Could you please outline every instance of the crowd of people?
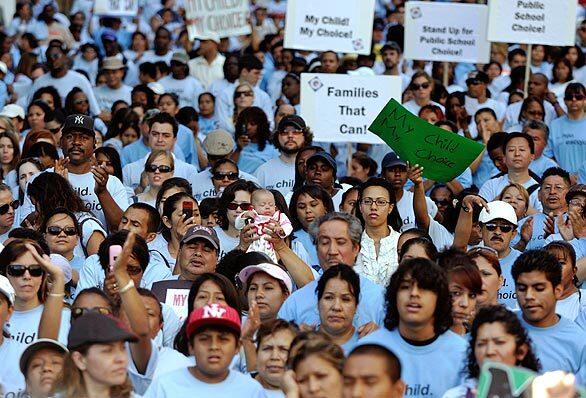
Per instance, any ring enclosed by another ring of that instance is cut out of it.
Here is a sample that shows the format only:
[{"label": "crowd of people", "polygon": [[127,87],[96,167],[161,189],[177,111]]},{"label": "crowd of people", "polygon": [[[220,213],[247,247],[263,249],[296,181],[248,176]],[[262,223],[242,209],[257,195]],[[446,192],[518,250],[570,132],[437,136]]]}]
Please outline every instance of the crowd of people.
[{"label": "crowd of people", "polygon": [[[250,35],[222,38],[214,33],[189,41],[183,1],[140,1],[140,12],[133,19],[92,14],[92,0],[75,0],[70,9],[61,9],[55,0],[17,0],[14,17],[0,29],[0,304],[0,397],[236,397],[339,398],[418,397],[476,398],[481,368],[490,361],[542,373],[562,371],[563,398],[573,397],[573,387],[586,381],[586,291],[581,288],[586,272],[586,10],[579,5],[574,47],[526,46],[514,43],[492,43],[490,64],[444,63],[403,59],[405,2],[398,0],[376,0],[371,55],[302,51],[283,47],[286,0],[251,0]],[[365,76],[390,75],[401,79],[403,107],[429,123],[485,145],[483,153],[456,179],[442,183],[425,178],[425,168],[402,160],[389,146],[320,142],[300,113],[300,75],[306,72]],[[526,68],[530,75],[525,93]]]}]

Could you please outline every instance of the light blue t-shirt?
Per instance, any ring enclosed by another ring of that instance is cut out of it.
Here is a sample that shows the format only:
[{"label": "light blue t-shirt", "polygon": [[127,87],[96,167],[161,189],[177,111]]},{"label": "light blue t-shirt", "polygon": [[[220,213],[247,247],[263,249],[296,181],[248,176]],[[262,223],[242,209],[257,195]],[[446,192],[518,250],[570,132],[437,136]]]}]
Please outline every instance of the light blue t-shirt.
[{"label": "light blue t-shirt", "polygon": [[566,116],[562,116],[552,121],[550,127],[550,132],[547,146],[543,153],[550,158],[555,158],[560,167],[571,173],[576,173],[586,160],[586,136],[584,133],[586,130],[586,117],[579,120],[571,120]]},{"label": "light blue t-shirt", "polygon": [[542,154],[538,159],[533,160],[529,166],[529,170],[533,172],[541,178],[546,170],[552,167],[559,167],[555,161],[548,157]]},{"label": "light blue t-shirt", "polygon": [[[144,143],[142,139],[139,139],[126,146],[122,150],[121,154],[121,158],[122,168],[126,165],[134,162],[145,157],[151,152],[151,148]],[[175,144],[173,152],[177,159],[185,161],[185,156],[180,146]]]},{"label": "light blue t-shirt", "polygon": [[[314,280],[296,291],[285,300],[278,313],[278,318],[296,322],[298,324],[318,325],[320,322],[316,289],[318,281]],[[382,327],[384,319],[384,289],[368,279],[359,275],[360,279],[360,299],[353,323],[355,327],[359,327],[369,322],[373,322]]]},{"label": "light blue t-shirt", "polygon": [[[526,250],[541,249],[546,245],[545,224],[547,217],[544,213],[539,213],[526,217],[519,221],[517,231],[517,235],[510,244],[513,246],[520,240],[522,227],[530,218],[533,218],[533,233],[531,238],[529,242],[527,243]],[[558,226],[554,222],[555,233],[559,232]]]},{"label": "light blue t-shirt", "polygon": [[494,165],[488,154],[488,151],[484,151],[482,157],[481,162],[473,177],[474,186],[480,187],[493,176],[498,175],[499,171]]},{"label": "light blue t-shirt", "polygon": [[239,156],[238,165],[238,169],[247,173],[253,174],[259,166],[271,159],[279,156],[278,150],[271,144],[267,142],[263,151],[259,150],[258,144],[250,143],[242,149]]},{"label": "light blue t-shirt", "polygon": [[515,284],[512,275],[512,267],[514,262],[521,253],[521,252],[515,249],[511,248],[511,251],[508,256],[500,260],[500,264],[503,278],[503,285],[498,293],[498,301],[509,309],[512,310],[519,310],[515,288]]},{"label": "light blue t-shirt", "polygon": [[533,344],[533,349],[541,363],[543,372],[549,371],[560,370],[567,372],[572,373],[576,376],[578,384],[583,384],[586,380],[586,332],[573,322],[567,318],[561,317],[555,325],[548,327],[536,327],[529,324],[523,317],[522,312],[518,312],[517,314],[522,324],[528,332]]},{"label": "light blue t-shirt", "polygon": [[402,370],[401,378],[406,384],[405,398],[442,397],[447,390],[460,384],[462,380],[462,371],[466,362],[466,354],[468,345],[465,339],[451,331],[447,331],[441,335],[433,342],[424,346],[411,345],[401,337],[397,328],[390,331],[384,328],[376,331],[359,340],[358,345],[375,344],[381,345],[395,353],[401,362]]},{"label": "light blue t-shirt", "polygon": [[316,247],[310,234],[302,229],[293,232],[294,237],[295,235],[295,240],[299,241],[304,247],[309,257],[310,262],[309,265],[314,268],[317,266],[319,269],[319,261],[317,255]]}]

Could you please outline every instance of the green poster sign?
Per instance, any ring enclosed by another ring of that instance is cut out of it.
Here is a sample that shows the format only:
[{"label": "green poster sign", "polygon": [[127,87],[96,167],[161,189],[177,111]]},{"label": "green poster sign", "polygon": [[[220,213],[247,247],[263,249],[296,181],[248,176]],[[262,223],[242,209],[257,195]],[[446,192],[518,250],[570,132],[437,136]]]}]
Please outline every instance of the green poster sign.
[{"label": "green poster sign", "polygon": [[474,141],[432,125],[412,114],[392,98],[385,106],[370,126],[369,130],[377,135],[391,147],[400,158],[413,164],[418,164],[424,168],[423,175],[427,178],[441,183],[449,182],[461,174],[480,154],[485,147]]}]

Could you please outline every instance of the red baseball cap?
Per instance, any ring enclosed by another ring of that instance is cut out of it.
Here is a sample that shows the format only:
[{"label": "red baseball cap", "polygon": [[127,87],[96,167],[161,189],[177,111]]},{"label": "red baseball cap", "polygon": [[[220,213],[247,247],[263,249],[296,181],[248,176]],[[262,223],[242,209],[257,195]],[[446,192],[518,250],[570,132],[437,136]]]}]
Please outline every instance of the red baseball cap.
[{"label": "red baseball cap", "polygon": [[240,316],[236,310],[231,307],[215,303],[216,304],[206,305],[201,308],[194,310],[189,317],[186,332],[187,337],[190,338],[197,330],[207,326],[222,326],[234,330],[239,337],[242,329],[241,328]]}]

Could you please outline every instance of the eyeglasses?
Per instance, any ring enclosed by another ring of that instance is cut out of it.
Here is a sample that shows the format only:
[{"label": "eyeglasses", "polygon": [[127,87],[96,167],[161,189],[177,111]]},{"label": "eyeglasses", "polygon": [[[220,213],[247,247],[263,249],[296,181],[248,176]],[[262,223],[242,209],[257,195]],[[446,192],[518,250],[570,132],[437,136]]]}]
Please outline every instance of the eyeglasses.
[{"label": "eyeglasses", "polygon": [[249,210],[252,206],[251,203],[246,202],[238,203],[232,202],[227,205],[227,209],[230,210],[236,210],[239,208],[245,211]]},{"label": "eyeglasses", "polygon": [[72,236],[77,235],[77,229],[74,227],[67,227],[63,228],[56,226],[51,226],[47,228],[47,233],[54,236],[60,235],[62,231],[63,232],[68,236]]},{"label": "eyeglasses", "polygon": [[89,104],[89,103],[88,99],[78,99],[73,101],[74,105]]},{"label": "eyeglasses", "polygon": [[11,264],[7,266],[6,271],[7,274],[14,277],[23,277],[27,269],[31,277],[39,277],[43,275],[44,271],[40,265],[34,265],[28,266],[17,264]]},{"label": "eyeglasses", "polygon": [[497,231],[496,230],[497,228],[501,230],[500,231],[504,233],[508,233],[512,231],[514,227],[512,225],[492,224],[485,224],[486,229],[491,232]]},{"label": "eyeglasses", "polygon": [[173,171],[174,170],[171,166],[163,165],[158,165],[152,164],[150,165],[145,165],[145,171],[153,173],[157,171],[157,170],[161,173],[168,173]]},{"label": "eyeglasses", "polygon": [[449,206],[451,202],[451,201],[447,199],[443,199],[439,200],[432,199],[435,204],[445,206]]},{"label": "eyeglasses", "polygon": [[214,172],[212,178],[215,180],[223,180],[228,177],[228,180],[233,181],[237,180],[239,177],[239,173],[235,172],[224,173],[220,172]]},{"label": "eyeglasses", "polygon": [[584,94],[567,94],[564,96],[564,100],[566,101],[579,100],[577,101],[584,100],[586,97]]},{"label": "eyeglasses", "polygon": [[113,313],[112,312],[109,308],[105,307],[94,307],[90,308],[76,307],[71,310],[71,315],[72,319],[76,319],[83,315],[85,313],[89,312],[93,312],[98,313],[104,315],[110,315]]},{"label": "eyeglasses", "polygon": [[290,134],[295,135],[293,136],[298,136],[303,134],[303,130],[285,130],[283,131],[279,131],[278,134],[282,136],[286,136]]},{"label": "eyeglasses", "polygon": [[430,83],[426,83],[418,84],[413,83],[411,86],[412,90],[414,90],[416,91],[420,89],[427,89],[430,87]]},{"label": "eyeglasses", "polygon": [[18,200],[16,200],[14,201],[0,206],[0,215],[4,215],[7,213],[8,213],[10,207],[14,209],[16,209],[18,208],[20,204]]},{"label": "eyeglasses", "polygon": [[365,198],[360,201],[360,203],[366,206],[370,206],[374,203],[378,206],[385,206],[392,202],[382,199],[378,199],[374,200],[370,198]]},{"label": "eyeglasses", "polygon": [[246,97],[251,97],[253,96],[253,92],[251,91],[236,91],[234,95],[235,98]]}]

